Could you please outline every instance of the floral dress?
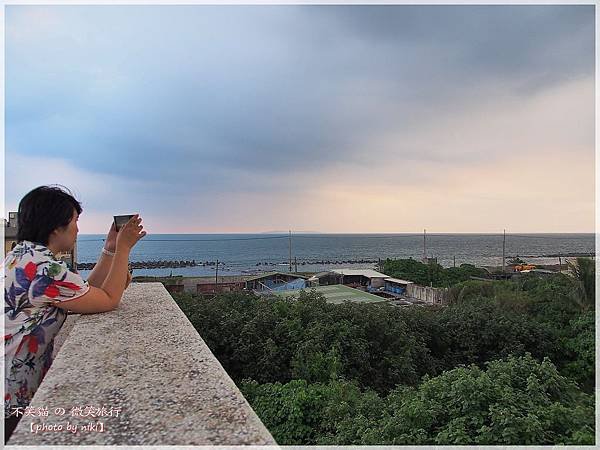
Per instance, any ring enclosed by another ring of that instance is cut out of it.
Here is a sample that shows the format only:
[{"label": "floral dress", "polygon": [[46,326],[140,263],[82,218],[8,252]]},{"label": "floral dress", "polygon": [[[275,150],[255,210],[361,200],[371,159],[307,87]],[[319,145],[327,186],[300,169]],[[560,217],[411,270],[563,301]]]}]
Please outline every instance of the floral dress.
[{"label": "floral dress", "polygon": [[63,309],[53,306],[57,303],[75,299],[89,291],[89,285],[76,273],[71,271],[64,262],[56,260],[52,252],[46,246],[28,241],[21,241],[12,251],[8,253],[4,262],[5,278],[4,290],[5,294],[5,418],[15,414],[17,408],[25,408],[30,402],[52,362],[54,338],[64,323],[67,314]]}]

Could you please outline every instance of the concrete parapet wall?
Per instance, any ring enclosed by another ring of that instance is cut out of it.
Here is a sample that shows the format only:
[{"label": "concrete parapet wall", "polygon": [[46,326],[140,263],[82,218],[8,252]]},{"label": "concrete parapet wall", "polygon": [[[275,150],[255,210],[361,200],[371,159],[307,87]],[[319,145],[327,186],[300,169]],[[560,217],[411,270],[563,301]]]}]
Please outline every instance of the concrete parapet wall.
[{"label": "concrete parapet wall", "polygon": [[[272,437],[223,368],[161,283],[131,283],[117,310],[101,314],[81,315],[72,321],[72,327],[45,378],[30,404],[33,409],[47,408],[48,416],[23,416],[8,444],[16,445],[277,445]],[[63,425],[62,431],[40,431],[45,427]],[[87,417],[72,413],[77,406],[88,412]],[[65,430],[68,422],[72,431]]]}]

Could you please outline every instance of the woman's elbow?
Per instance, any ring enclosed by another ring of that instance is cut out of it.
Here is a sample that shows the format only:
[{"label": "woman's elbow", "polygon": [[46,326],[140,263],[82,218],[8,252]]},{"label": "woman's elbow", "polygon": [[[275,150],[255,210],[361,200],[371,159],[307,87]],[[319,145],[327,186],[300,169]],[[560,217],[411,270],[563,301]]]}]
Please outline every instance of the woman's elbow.
[{"label": "woman's elbow", "polygon": [[78,299],[75,299],[56,306],[74,313],[89,314],[108,312],[117,309],[120,304],[121,296],[117,297],[113,295],[112,296],[101,288],[90,287],[89,291]]}]

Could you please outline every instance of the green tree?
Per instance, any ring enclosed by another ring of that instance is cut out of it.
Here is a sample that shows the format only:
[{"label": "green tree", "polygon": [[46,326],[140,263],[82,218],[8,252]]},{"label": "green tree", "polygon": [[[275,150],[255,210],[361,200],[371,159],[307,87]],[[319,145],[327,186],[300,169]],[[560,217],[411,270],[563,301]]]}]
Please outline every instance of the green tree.
[{"label": "green tree", "polygon": [[432,378],[426,377],[418,387],[399,386],[383,398],[371,390],[360,390],[357,384],[339,380],[310,384],[303,380],[295,380],[288,383],[261,384],[251,381],[240,383],[241,390],[280,445],[544,445],[575,444],[592,445],[594,441],[594,410],[593,397],[580,391],[574,383],[559,374],[554,365],[547,358],[540,363],[529,355],[488,362],[484,370],[474,365],[454,369]]},{"label": "green tree", "polygon": [[443,331],[438,352],[432,354],[443,362],[443,367],[447,370],[462,364],[480,363],[505,357],[511,354],[522,354],[529,352],[540,359],[546,356],[553,356],[560,353],[558,336],[553,335],[545,325],[532,320],[517,307],[513,308],[505,299],[477,297],[469,301],[465,301],[460,304],[454,304],[442,309],[436,314],[439,326]]},{"label": "green tree", "polygon": [[429,286],[430,282],[430,266],[415,260],[411,259],[387,259],[384,263],[384,273],[392,277],[409,280],[421,285]]},{"label": "green tree", "polygon": [[575,289],[573,293],[573,298],[583,311],[591,310],[595,310],[595,261],[589,258],[580,257],[576,259],[576,263],[569,263],[570,268],[573,273],[575,280]]},{"label": "green tree", "polygon": [[463,281],[469,280],[471,276],[484,277],[487,273],[485,270],[474,266],[470,264],[462,264],[458,267],[445,268],[434,261],[430,261],[426,264],[412,259],[387,259],[383,265],[383,272],[391,276],[415,282],[417,284],[427,286],[431,285],[435,287],[450,287]]},{"label": "green tree", "polygon": [[457,368],[434,378],[428,378],[416,389],[402,388],[388,397],[388,417],[382,421],[383,442],[395,445],[509,445],[594,444],[594,432],[593,397],[578,390],[575,384],[560,375],[552,363],[546,358],[541,364],[530,355],[489,362],[485,371],[475,366]]},{"label": "green tree", "polygon": [[586,392],[593,392],[595,377],[595,312],[588,312],[572,320],[569,324],[567,335],[564,339],[563,348],[568,353],[568,357],[561,372],[565,375],[578,382]]},{"label": "green tree", "polygon": [[356,384],[343,381],[332,380],[327,383],[308,383],[304,380],[293,380],[286,384],[276,383],[259,384],[251,380],[246,380],[240,384],[240,389],[253,408],[280,445],[300,445],[333,444],[340,442],[353,442],[360,439],[361,435],[376,426],[384,408],[383,402],[377,394],[369,390],[362,393]]},{"label": "green tree", "polygon": [[[392,444],[428,445],[458,443],[487,444],[528,443],[593,443],[593,398],[584,394],[593,392],[595,373],[595,321],[593,309],[584,310],[571,300],[576,284],[572,277],[560,274],[544,278],[533,274],[522,276],[518,284],[510,281],[462,281],[451,288],[452,300],[450,306],[394,308],[386,304],[328,304],[322,296],[309,290],[289,299],[258,297],[251,293],[227,293],[209,299],[183,294],[173,296],[234,381],[243,387],[248,399],[280,443],[299,444],[363,445]],[[507,357],[494,372],[495,363],[486,363]]]}]

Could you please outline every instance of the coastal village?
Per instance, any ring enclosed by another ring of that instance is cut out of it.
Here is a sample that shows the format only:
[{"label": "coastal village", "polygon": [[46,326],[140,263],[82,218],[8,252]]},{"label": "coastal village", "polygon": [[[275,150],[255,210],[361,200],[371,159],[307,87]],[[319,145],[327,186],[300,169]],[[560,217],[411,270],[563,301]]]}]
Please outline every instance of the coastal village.
[{"label": "coastal village", "polygon": [[[161,282],[170,293],[187,293],[204,296],[209,296],[230,292],[253,292],[258,295],[269,296],[291,297],[297,295],[303,290],[311,290],[323,295],[328,303],[341,303],[345,301],[365,303],[380,303],[385,302],[398,307],[415,305],[422,306],[445,305],[448,301],[449,289],[420,285],[412,281],[392,277],[382,272],[382,261],[342,261],[342,263],[372,263],[374,268],[345,268],[333,269],[315,273],[298,271],[298,263],[294,264],[295,272],[290,259],[288,272],[271,270],[239,275],[219,275],[218,262],[174,261],[131,262],[130,269],[202,266],[212,266],[215,270],[215,275],[194,277],[174,276],[137,276],[132,279],[136,282]],[[533,273],[543,276],[550,275],[560,272],[569,273],[567,264],[538,267],[532,264],[516,263],[505,267],[485,267],[487,277],[470,277],[477,280],[490,281],[498,279],[513,279],[527,273]],[[10,212],[8,220],[4,220],[5,242],[5,254],[13,248],[17,241],[17,212]],[[72,252],[56,255],[71,267],[87,270],[93,269],[94,263],[77,263],[76,245]],[[432,258],[428,258],[426,262],[438,262]]]},{"label": "coastal village", "polygon": [[[395,278],[374,269],[358,269],[342,268],[317,273],[299,272],[284,272],[274,271],[251,275],[220,275],[200,277],[169,276],[165,277],[135,277],[134,281],[142,282],[161,281],[170,293],[179,293],[183,292],[205,296],[210,296],[222,293],[239,291],[248,292],[266,296],[274,295],[284,297],[297,296],[301,290],[314,291],[323,295],[328,303],[341,303],[345,301],[365,303],[377,303],[386,302],[399,307],[415,305],[423,306],[446,305],[449,299],[449,289],[418,285],[412,281]],[[493,281],[497,279],[516,279],[524,274],[533,273],[542,276],[552,275],[558,272],[558,268],[539,268],[533,265],[509,265],[506,273],[490,271],[488,277],[471,277],[478,280]]]}]

